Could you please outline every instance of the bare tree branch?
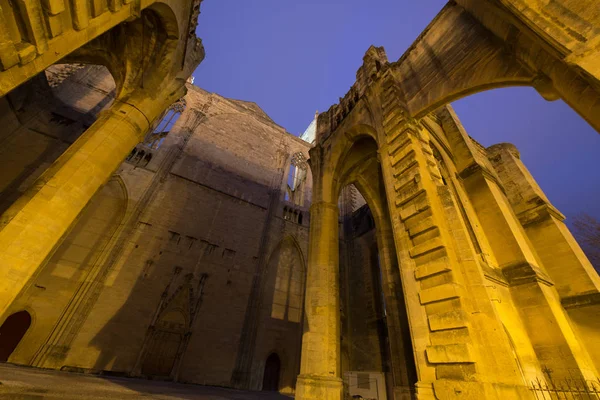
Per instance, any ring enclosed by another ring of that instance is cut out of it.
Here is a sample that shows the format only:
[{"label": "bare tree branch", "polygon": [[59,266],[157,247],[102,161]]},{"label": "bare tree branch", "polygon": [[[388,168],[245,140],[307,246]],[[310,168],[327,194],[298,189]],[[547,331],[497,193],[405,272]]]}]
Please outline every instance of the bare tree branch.
[{"label": "bare tree branch", "polygon": [[573,225],[575,237],[591,262],[598,271],[600,271],[600,221],[593,217],[585,213],[581,213],[574,217]]}]

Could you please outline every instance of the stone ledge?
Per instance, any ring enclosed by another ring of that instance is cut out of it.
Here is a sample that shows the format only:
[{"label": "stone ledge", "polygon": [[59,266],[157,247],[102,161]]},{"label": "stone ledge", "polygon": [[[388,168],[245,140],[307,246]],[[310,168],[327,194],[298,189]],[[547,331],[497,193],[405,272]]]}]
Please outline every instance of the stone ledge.
[{"label": "stone ledge", "polygon": [[465,180],[473,175],[478,173],[484,177],[484,178],[493,182],[497,185],[504,194],[507,194],[503,185],[496,176],[485,167],[475,162],[474,162],[462,170],[458,174],[461,179]]},{"label": "stone ledge", "polygon": [[431,331],[437,331],[454,329],[468,327],[467,314],[462,310],[453,310],[448,312],[437,314],[430,315],[428,318],[429,326]]},{"label": "stone ledge", "polygon": [[451,271],[450,263],[447,257],[433,262],[432,262],[419,266],[415,269],[415,279],[419,280],[435,275]]},{"label": "stone ledge", "polygon": [[443,242],[440,236],[437,236],[411,248],[409,251],[409,255],[413,259],[431,252],[438,249],[445,247]]},{"label": "stone ledge", "polygon": [[458,284],[452,283],[448,283],[441,285],[437,286],[424,290],[419,293],[419,298],[422,305],[423,305],[435,302],[457,298],[461,297],[462,289]]},{"label": "stone ledge", "polygon": [[296,399],[333,400],[341,400],[343,391],[343,383],[341,379],[337,377],[333,377],[307,374],[298,375],[296,386]]},{"label": "stone ledge", "polygon": [[479,262],[478,264],[480,265],[483,271],[485,278],[493,282],[501,285],[507,287],[509,286],[509,284],[504,276],[501,271],[495,268],[489,266],[487,263]]},{"label": "stone ledge", "polygon": [[515,286],[528,283],[535,282],[543,283],[549,286],[553,286],[554,284],[548,276],[536,266],[526,262],[501,268],[503,275],[510,286]]},{"label": "stone ledge", "polygon": [[433,382],[435,395],[437,399],[476,399],[503,400],[508,399],[515,400],[526,399],[528,400],[533,398],[533,395],[528,387],[524,386],[510,385],[497,383],[465,381],[457,380],[440,379]]},{"label": "stone ledge", "polygon": [[528,210],[520,212],[517,216],[522,226],[526,227],[525,226],[543,221],[550,217],[554,217],[560,221],[565,221],[565,216],[556,209],[556,208],[539,197],[536,198],[538,205]]},{"label": "stone ledge", "polygon": [[593,293],[588,293],[571,296],[561,299],[561,303],[564,309],[572,309],[596,305],[600,305],[600,292],[591,292]]}]

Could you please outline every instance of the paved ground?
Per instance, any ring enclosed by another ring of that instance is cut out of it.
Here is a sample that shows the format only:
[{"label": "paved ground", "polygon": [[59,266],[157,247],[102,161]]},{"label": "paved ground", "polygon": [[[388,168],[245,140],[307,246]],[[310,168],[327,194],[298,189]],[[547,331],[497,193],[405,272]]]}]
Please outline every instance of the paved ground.
[{"label": "paved ground", "polygon": [[281,395],[262,392],[248,392],[194,385],[179,384],[138,379],[105,377],[36,369],[5,364],[0,364],[0,399],[29,400],[39,400],[43,399],[56,400],[92,400],[103,399],[118,400],[123,399],[127,400],[140,398],[145,399],[172,400],[180,399],[191,400],[288,400],[291,398]]}]

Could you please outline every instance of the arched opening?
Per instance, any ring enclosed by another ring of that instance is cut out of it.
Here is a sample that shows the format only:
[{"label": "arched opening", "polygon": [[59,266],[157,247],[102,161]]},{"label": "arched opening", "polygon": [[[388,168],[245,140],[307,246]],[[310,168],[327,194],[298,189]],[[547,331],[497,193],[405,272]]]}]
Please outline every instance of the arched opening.
[{"label": "arched opening", "polygon": [[267,299],[267,304],[269,304],[269,317],[272,319],[290,322],[296,324],[300,324],[302,320],[302,309],[305,279],[304,274],[303,258],[299,250],[291,237],[286,237],[273,252],[269,261],[268,268],[270,275],[269,283],[273,285],[272,299]]},{"label": "arched opening", "polygon": [[0,327],[0,362],[7,362],[10,356],[16,348],[30,326],[31,322],[31,315],[26,311],[20,311],[11,315],[10,315]]},{"label": "arched opening", "polygon": [[[261,306],[256,339],[254,343],[256,354],[280,354],[281,371],[276,374],[278,386],[274,386],[272,382],[274,378],[269,378],[271,389],[263,390],[275,390],[288,394],[293,393],[300,367],[300,350],[304,320],[304,303],[306,274],[305,259],[303,252],[295,237],[286,235],[271,252],[266,269],[267,273],[262,294]],[[260,390],[261,376],[256,373],[255,388]],[[256,367],[259,372],[262,367],[263,359],[256,357]]]},{"label": "arched opening", "polygon": [[304,153],[298,152],[293,155],[291,159],[285,191],[284,200],[292,203],[298,206],[304,206],[305,202],[305,190],[307,177],[308,167]]},{"label": "arched opening", "polygon": [[6,211],[34,182],[44,171],[64,153],[67,148],[95,122],[100,112],[112,104],[115,94],[115,81],[107,69],[99,65],[69,64],[56,64],[49,67],[43,72],[16,88],[0,99],[0,119],[2,123],[0,158],[0,212]]},{"label": "arched opening", "polygon": [[[600,167],[597,150],[600,146],[600,137],[596,130],[562,100],[547,102],[531,87],[509,87],[480,92],[453,102],[452,105],[467,133],[486,148],[501,142],[513,143],[518,149],[523,162],[554,206],[567,217],[566,221],[568,226],[578,213],[584,212],[600,219],[600,210],[596,200],[600,194],[600,174],[595,173]],[[572,179],[575,175],[579,179]]]},{"label": "arched opening", "polygon": [[[13,356],[18,363],[30,363],[37,366],[42,366],[49,355],[55,360],[64,360],[76,335],[85,320],[78,313],[82,312],[73,299],[83,295],[89,286],[89,281],[102,266],[102,256],[112,249],[113,240],[124,217],[127,205],[127,192],[121,179],[113,178],[96,193],[45,264],[41,266],[34,283],[21,293],[12,305],[13,309],[26,308],[34,310],[36,314],[36,321],[33,334],[26,337],[22,347],[17,350]],[[66,326],[62,335],[49,335],[57,326]],[[39,340],[46,337],[46,341]]]},{"label": "arched opening", "polygon": [[394,240],[391,234],[391,222],[387,208],[387,203],[380,166],[377,160],[377,144],[371,137],[362,137],[355,141],[338,168],[341,188],[338,199],[339,215],[339,247],[341,322],[341,369],[346,395],[367,398],[398,398],[408,399],[414,396],[417,377],[407,316],[397,260]]},{"label": "arched opening", "polygon": [[276,353],[272,353],[267,359],[265,363],[265,367],[264,371],[263,380],[262,390],[275,392],[279,391],[279,382],[281,370],[281,362],[279,357]]}]

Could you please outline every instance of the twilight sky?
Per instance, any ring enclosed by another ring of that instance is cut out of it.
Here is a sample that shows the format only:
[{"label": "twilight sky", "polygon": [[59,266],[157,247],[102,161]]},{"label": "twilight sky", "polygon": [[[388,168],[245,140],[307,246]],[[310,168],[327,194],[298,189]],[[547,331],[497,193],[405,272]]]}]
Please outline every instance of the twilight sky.
[{"label": "twilight sky", "polygon": [[[346,93],[355,80],[355,73],[362,63],[362,57],[370,45],[384,46],[391,62],[397,60],[445,4],[446,0],[204,0],[197,33],[203,39],[207,56],[194,74],[196,85],[226,97],[256,102],[277,123],[296,135],[301,134],[311,121],[316,110],[325,111]],[[583,211],[600,218],[600,135],[562,101],[546,102],[532,88],[507,88],[480,93],[452,103],[468,133],[486,147],[499,142],[511,142],[519,148],[523,160],[555,206],[569,218]]]}]

